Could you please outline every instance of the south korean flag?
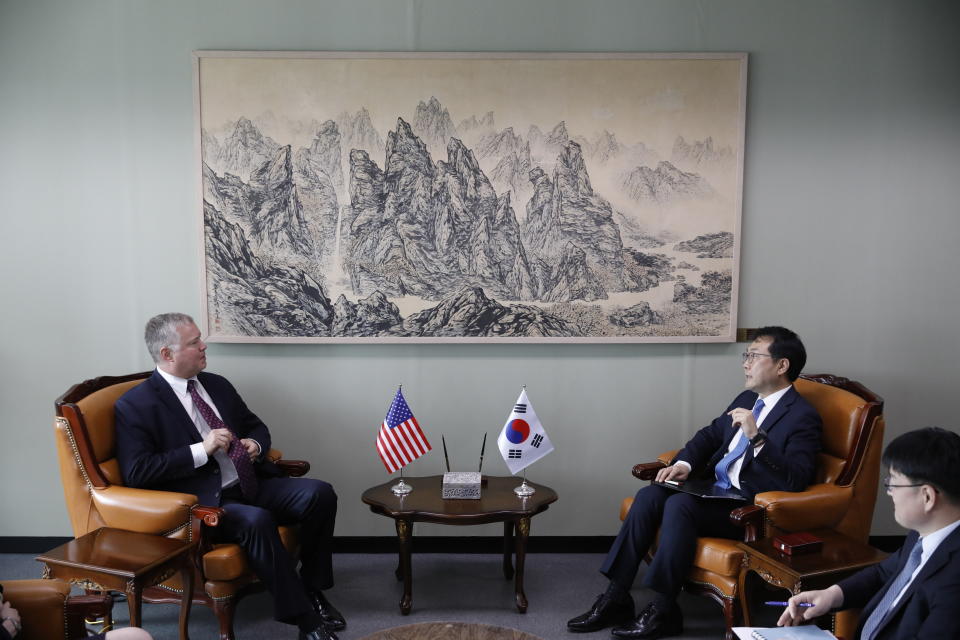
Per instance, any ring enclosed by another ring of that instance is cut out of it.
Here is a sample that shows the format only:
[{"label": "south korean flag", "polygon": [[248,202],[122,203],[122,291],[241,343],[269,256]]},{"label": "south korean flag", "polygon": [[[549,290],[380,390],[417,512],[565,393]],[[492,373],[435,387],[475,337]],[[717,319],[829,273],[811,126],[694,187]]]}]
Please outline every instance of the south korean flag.
[{"label": "south korean flag", "polygon": [[540,422],[523,389],[506,422],[498,438],[498,447],[511,473],[516,474],[534,462],[551,452],[554,448]]}]

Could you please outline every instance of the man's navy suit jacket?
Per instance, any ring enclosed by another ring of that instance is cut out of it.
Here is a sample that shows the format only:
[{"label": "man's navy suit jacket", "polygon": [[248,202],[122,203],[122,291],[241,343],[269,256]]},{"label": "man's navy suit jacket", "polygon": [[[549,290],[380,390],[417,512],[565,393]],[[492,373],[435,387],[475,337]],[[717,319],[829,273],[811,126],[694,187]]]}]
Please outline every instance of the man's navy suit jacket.
[{"label": "man's navy suit jacket", "polygon": [[[960,637],[960,552],[960,528],[957,528],[941,543],[896,604],[887,615],[876,635],[876,640],[955,640]],[[865,569],[838,583],[844,595],[843,608],[863,608],[856,638],[860,638],[863,624],[882,599],[887,586],[899,574],[918,538],[917,532],[912,531],[899,551],[891,555],[878,565]]]},{"label": "man's navy suit jacket", "polygon": [[[769,438],[755,457],[753,447],[748,447],[739,475],[741,492],[751,499],[756,493],[768,491],[803,491],[814,479],[817,463],[817,455],[821,448],[822,421],[816,410],[791,386],[766,417],[761,426]],[[677,455],[674,460],[684,460],[692,466],[692,475],[712,477],[716,466],[725,454],[731,441],[738,430],[732,427],[732,418],[727,414],[734,408],[752,409],[758,396],[754,391],[744,391],[734,399],[723,414],[698,431]]]},{"label": "man's navy suit jacket", "polygon": [[[212,456],[205,465],[195,469],[190,445],[202,441],[199,431],[170,386],[155,370],[147,380],[126,392],[115,404],[118,461],[126,486],[196,494],[201,505],[220,505],[221,479],[219,466]],[[232,385],[222,376],[201,372],[198,379],[213,401],[223,421],[241,438],[252,438],[260,444],[263,454],[269,450],[271,442],[268,428],[246,405]],[[279,469],[269,461],[261,461],[254,465],[259,476],[282,476]]]}]

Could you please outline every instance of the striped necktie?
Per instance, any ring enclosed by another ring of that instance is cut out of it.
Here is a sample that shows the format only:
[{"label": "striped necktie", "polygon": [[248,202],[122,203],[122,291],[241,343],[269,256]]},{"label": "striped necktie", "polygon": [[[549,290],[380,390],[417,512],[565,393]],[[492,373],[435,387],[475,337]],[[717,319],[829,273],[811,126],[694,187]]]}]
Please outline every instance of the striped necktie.
[{"label": "striped necktie", "polygon": [[922,550],[921,538],[918,538],[903,568],[890,585],[883,597],[864,624],[861,634],[862,640],[873,640],[880,628],[881,624],[893,605],[894,602],[908,583],[921,560]]},{"label": "striped necktie", "polygon": [[[749,444],[749,440],[745,435],[741,435],[739,440],[736,446],[722,458],[715,468],[716,479],[715,486],[722,489],[729,489],[732,485],[730,481],[728,473],[730,465],[736,460],[744,455]],[[753,417],[756,421],[764,408],[764,402],[758,397],[752,410]]]}]

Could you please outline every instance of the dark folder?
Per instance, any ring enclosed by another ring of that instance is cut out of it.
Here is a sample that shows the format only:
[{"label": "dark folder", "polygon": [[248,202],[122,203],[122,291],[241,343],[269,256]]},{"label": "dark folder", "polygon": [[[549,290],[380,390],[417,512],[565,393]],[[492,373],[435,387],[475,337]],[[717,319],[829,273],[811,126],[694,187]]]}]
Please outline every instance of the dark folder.
[{"label": "dark folder", "polygon": [[718,487],[709,479],[689,479],[679,484],[673,484],[665,482],[653,482],[653,484],[677,491],[691,494],[702,498],[713,499],[728,499],[742,501],[748,501],[748,498],[741,493],[734,487],[727,489],[722,489]]}]

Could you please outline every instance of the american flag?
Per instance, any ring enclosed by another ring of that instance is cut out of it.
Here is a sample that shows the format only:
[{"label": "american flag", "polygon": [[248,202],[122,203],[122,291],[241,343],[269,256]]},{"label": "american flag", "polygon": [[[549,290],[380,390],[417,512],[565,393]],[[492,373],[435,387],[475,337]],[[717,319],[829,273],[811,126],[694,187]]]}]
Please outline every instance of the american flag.
[{"label": "american flag", "polygon": [[432,449],[424,434],[406,402],[399,388],[378,433],[376,444],[380,458],[389,473],[395,472],[426,453]]}]

